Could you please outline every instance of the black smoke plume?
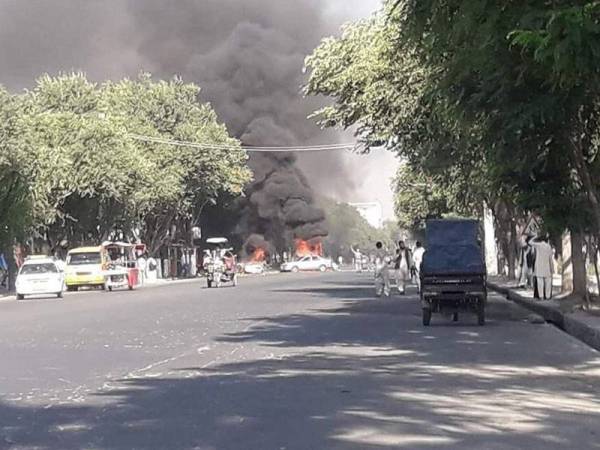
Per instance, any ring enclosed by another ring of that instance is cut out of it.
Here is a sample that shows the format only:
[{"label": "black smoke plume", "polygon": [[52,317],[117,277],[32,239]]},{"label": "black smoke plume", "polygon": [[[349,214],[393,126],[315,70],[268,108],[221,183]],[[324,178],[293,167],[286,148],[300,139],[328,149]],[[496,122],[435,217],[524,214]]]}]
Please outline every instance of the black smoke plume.
[{"label": "black smoke plume", "polygon": [[[341,20],[325,10],[329,7],[336,9],[348,8],[349,0],[179,0],[175,2],[160,0],[132,0],[97,2],[84,2],[80,0],[4,0],[0,5],[0,82],[12,89],[27,87],[42,73],[84,69],[92,79],[134,77],[143,69],[163,79],[177,74],[202,86],[202,100],[209,100],[230,131],[247,145],[298,145],[337,140],[335,135],[322,132],[305,117],[319,106],[316,99],[302,99],[301,93],[303,61],[324,36],[337,32]],[[324,235],[323,213],[313,206],[313,193],[293,157],[286,155],[253,156],[249,163],[255,172],[255,181],[248,187],[246,203],[242,206],[245,216],[237,230],[247,236],[253,232],[262,233],[279,248],[284,248],[294,236],[310,237]],[[326,173],[330,179],[338,174],[346,180],[352,178],[334,171],[343,166],[338,155],[324,155],[317,160],[303,159],[303,167],[314,168],[315,173]]]}]

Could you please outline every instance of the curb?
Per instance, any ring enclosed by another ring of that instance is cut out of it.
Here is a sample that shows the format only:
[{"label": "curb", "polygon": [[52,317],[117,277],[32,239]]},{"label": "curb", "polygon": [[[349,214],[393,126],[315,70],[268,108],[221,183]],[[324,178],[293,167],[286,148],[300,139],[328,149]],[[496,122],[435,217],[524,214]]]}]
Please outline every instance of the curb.
[{"label": "curb", "polygon": [[563,331],[593,348],[600,351],[600,328],[596,328],[575,317],[571,314],[565,313],[554,307],[539,302],[533,301],[520,295],[510,288],[493,283],[488,281],[487,285],[492,290],[506,296],[506,298],[543,317],[545,320],[554,324]]}]

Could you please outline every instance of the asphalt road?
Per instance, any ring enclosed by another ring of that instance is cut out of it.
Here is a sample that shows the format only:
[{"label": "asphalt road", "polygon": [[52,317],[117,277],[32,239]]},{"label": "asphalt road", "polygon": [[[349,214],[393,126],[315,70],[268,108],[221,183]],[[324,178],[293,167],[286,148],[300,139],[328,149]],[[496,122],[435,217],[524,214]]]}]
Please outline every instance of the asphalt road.
[{"label": "asphalt road", "polygon": [[64,300],[48,299],[0,302],[0,448],[85,449],[326,449],[600,449],[600,355],[549,325],[533,325],[524,320],[528,313],[497,297],[491,299],[486,327],[477,327],[474,317],[466,316],[456,323],[434,315],[432,327],[422,328],[416,295],[375,300],[368,275],[338,274],[291,274],[243,279],[239,287],[208,290],[200,283],[186,283],[127,292],[92,292],[67,295]]}]

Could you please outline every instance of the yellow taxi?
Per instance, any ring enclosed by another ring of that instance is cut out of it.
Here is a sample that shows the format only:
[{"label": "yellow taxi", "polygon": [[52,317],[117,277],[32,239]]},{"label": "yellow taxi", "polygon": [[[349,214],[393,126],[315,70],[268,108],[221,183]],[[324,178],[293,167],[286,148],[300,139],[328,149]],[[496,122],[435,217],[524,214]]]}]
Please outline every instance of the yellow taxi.
[{"label": "yellow taxi", "polygon": [[108,262],[108,255],[105,249],[101,246],[93,247],[81,247],[70,250],[67,255],[65,271],[65,284],[68,291],[76,291],[80,287],[86,286],[106,288],[105,272]]}]

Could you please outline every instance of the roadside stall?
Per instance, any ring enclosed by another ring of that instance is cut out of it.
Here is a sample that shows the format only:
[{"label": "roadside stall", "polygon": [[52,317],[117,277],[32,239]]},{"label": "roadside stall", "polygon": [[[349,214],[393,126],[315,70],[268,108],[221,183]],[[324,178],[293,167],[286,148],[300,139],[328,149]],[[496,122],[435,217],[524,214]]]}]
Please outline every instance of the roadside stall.
[{"label": "roadside stall", "polygon": [[132,290],[140,284],[139,270],[136,257],[136,245],[122,242],[104,242],[103,247],[109,256],[108,268],[105,272],[106,286],[110,292],[114,289],[125,288]]}]

